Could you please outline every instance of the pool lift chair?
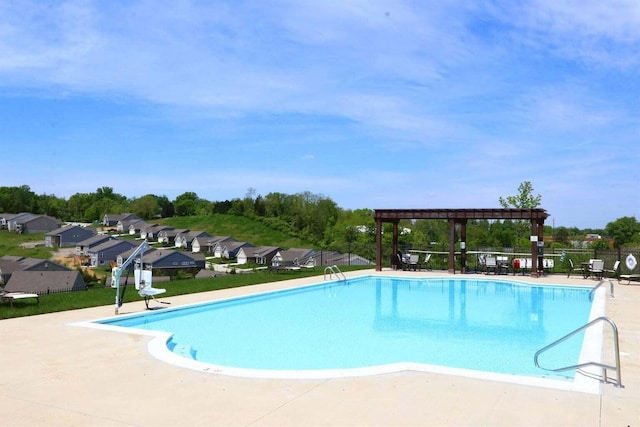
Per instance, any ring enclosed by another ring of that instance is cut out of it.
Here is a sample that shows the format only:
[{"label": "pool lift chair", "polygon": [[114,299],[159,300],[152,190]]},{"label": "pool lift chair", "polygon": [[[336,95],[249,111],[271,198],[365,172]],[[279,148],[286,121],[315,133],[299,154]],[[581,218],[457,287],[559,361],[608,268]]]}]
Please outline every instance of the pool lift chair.
[{"label": "pool lift chair", "polygon": [[[111,287],[116,289],[115,306],[115,315],[119,314],[119,309],[122,305],[123,296],[126,289],[126,281],[124,286],[121,291],[120,283],[122,274],[130,265],[134,264],[135,287],[139,295],[144,299],[146,308],[151,309],[149,306],[149,300],[154,299],[155,301],[155,296],[166,292],[166,289],[152,288],[152,274],[151,270],[143,269],[143,256],[145,251],[148,247],[148,241],[145,239],[131,254],[124,262],[119,262],[118,265],[112,268],[112,274]],[[170,303],[162,302],[165,305]]]}]

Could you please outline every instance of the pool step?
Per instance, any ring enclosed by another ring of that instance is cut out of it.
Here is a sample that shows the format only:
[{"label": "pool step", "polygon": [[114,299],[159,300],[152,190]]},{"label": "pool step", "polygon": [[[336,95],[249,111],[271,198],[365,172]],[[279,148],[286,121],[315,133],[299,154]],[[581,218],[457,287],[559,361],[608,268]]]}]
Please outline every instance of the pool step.
[{"label": "pool step", "polygon": [[192,359],[196,359],[195,358],[196,351],[189,345],[185,344],[176,344],[173,349],[173,353],[180,355],[180,356]]}]

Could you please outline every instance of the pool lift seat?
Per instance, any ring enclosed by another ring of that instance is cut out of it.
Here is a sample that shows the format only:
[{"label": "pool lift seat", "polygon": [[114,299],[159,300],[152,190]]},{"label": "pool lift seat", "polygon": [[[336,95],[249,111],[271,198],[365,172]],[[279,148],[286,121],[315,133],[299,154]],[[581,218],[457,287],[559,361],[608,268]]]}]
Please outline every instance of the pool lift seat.
[{"label": "pool lift seat", "polygon": [[135,281],[135,287],[139,295],[144,299],[146,308],[150,309],[149,305],[149,301],[154,298],[155,301],[155,296],[165,293],[167,289],[155,288],[152,287],[152,271],[147,269],[134,269]]}]

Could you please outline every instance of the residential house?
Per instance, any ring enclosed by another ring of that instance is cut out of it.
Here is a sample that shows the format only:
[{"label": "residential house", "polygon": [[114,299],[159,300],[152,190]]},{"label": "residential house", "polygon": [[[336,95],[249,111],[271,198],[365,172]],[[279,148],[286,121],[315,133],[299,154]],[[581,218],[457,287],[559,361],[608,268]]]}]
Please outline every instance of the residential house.
[{"label": "residential house", "polygon": [[62,292],[84,290],[87,288],[80,272],[76,270],[58,271],[25,271],[23,270],[14,272],[4,289],[8,292],[20,292],[35,293],[39,295]]},{"label": "residential house", "polygon": [[70,271],[71,269],[63,265],[51,260],[18,256],[6,255],[0,258],[0,283],[7,283],[12,274],[17,271]]},{"label": "residential house", "polygon": [[291,249],[278,251],[271,260],[271,265],[278,266],[315,267],[315,257],[316,251],[312,249],[292,248]]},{"label": "residential house", "polygon": [[140,233],[140,237],[150,242],[157,241],[158,237],[158,233],[165,230],[169,230],[173,229],[173,227],[165,225],[156,224],[152,224],[148,226],[141,229]]},{"label": "residential house", "polygon": [[16,214],[12,213],[1,213],[0,216],[0,228],[3,229],[8,229],[8,223],[14,218],[21,215],[25,215],[25,213],[20,213]]},{"label": "residential house", "polygon": [[80,242],[96,235],[96,231],[92,228],[75,225],[68,225],[49,232],[45,234],[45,246],[50,247],[66,247],[75,246]]},{"label": "residential house", "polygon": [[213,257],[218,258],[229,259],[236,258],[241,248],[250,248],[255,246],[247,242],[239,242],[235,240],[226,241],[217,243],[215,247]]},{"label": "residential house", "polygon": [[11,214],[3,214],[2,219],[3,229],[6,229],[10,231],[16,231],[17,225],[21,220],[34,217],[36,215],[26,212]]},{"label": "residential house", "polygon": [[116,227],[116,231],[120,233],[127,233],[133,235],[139,234],[141,229],[148,225],[144,220],[137,218],[133,218],[135,219],[122,220],[117,223]]},{"label": "residential house", "polygon": [[97,234],[77,243],[76,246],[76,250],[75,254],[78,256],[89,256],[88,250],[107,241],[116,239],[115,237],[105,234]]},{"label": "residential house", "polygon": [[124,213],[122,214],[105,214],[102,221],[102,225],[106,227],[117,227],[118,222],[135,219],[139,219],[136,214],[130,213]]},{"label": "residential house", "polygon": [[218,244],[221,243],[231,241],[236,241],[233,237],[227,236],[213,236],[211,237],[196,237],[192,243],[192,252],[196,253],[201,252],[206,252],[207,254],[211,254],[215,256],[215,250]]},{"label": "residential house", "polygon": [[197,237],[209,237],[210,239],[211,235],[205,231],[197,230],[191,230],[191,231],[180,233],[176,235],[175,242],[175,246],[178,248],[183,248],[187,250],[192,250],[192,246],[193,240]]},{"label": "residential house", "polygon": [[244,264],[252,262],[256,264],[263,265],[270,265],[273,258],[278,252],[282,250],[281,248],[274,246],[261,246],[257,247],[243,248],[242,254],[239,254],[237,263]]},{"label": "residential house", "polygon": [[[171,249],[158,249],[152,248],[143,253],[143,263],[145,267],[154,270],[164,270],[187,269],[195,268],[200,269],[205,268],[205,261],[204,256],[197,254],[191,254],[184,252]],[[132,254],[134,249],[121,253],[121,259],[124,261]]]},{"label": "residential house", "polygon": [[96,267],[108,264],[115,261],[119,255],[139,245],[134,242],[128,240],[116,239],[106,241],[94,247],[88,248],[87,252],[90,258],[90,267]]},{"label": "residential house", "polygon": [[7,220],[7,230],[23,234],[49,232],[62,226],[62,221],[59,219],[45,215],[39,215],[28,213],[21,213]]},{"label": "residential house", "polygon": [[164,246],[176,246],[176,237],[182,234],[186,233],[190,231],[189,229],[175,229],[171,229],[163,230],[158,233],[158,237],[157,239],[158,243],[160,243]]}]

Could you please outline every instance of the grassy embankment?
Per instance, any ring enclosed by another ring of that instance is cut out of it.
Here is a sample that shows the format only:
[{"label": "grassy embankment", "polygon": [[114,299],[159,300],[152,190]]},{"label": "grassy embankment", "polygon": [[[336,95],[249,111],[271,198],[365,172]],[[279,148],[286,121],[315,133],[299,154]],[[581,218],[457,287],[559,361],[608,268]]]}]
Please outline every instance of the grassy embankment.
[{"label": "grassy embankment", "polygon": [[[240,241],[246,241],[256,245],[280,246],[285,248],[294,247],[311,247],[309,244],[276,230],[270,229],[260,222],[241,217],[226,215],[215,215],[204,217],[170,218],[160,222],[178,228],[186,228],[194,230],[203,230],[218,236],[231,236]],[[75,309],[115,304],[115,289],[98,287],[83,291],[42,295],[38,304],[32,299],[15,301],[12,309],[6,301],[0,305],[0,319],[41,314]],[[163,282],[161,287],[167,290],[164,297],[243,286],[302,277],[320,276],[324,273],[320,266],[315,269],[270,273],[263,271],[258,271],[248,274],[233,274],[207,279],[188,279]],[[6,231],[0,231],[0,255],[14,255],[47,259],[53,257],[55,250],[41,245],[33,247],[24,247],[44,240],[44,234],[34,234],[20,235]],[[142,301],[130,284],[125,294],[124,301]],[[359,269],[364,267],[340,267],[345,271]]]}]

